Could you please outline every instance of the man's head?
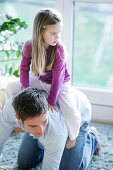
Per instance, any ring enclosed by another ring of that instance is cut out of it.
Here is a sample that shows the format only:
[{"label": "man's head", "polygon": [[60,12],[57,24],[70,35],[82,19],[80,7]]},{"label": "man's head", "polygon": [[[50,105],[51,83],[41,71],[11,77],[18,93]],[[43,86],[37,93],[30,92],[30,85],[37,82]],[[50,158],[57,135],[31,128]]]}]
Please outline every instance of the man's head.
[{"label": "man's head", "polygon": [[25,129],[29,131],[31,133],[36,136],[40,136],[43,135],[44,132],[47,124],[48,122],[48,115],[47,113],[48,109],[48,105],[46,100],[43,94],[35,88],[27,88],[19,93],[14,97],[13,102],[12,104],[16,112],[16,116],[19,120],[23,122]]}]

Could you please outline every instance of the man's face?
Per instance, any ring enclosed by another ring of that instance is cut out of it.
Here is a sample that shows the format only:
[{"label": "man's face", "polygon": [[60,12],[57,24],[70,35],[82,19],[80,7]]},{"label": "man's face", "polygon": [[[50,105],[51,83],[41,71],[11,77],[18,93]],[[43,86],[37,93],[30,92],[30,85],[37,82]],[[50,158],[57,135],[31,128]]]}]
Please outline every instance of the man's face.
[{"label": "man's face", "polygon": [[37,116],[33,118],[25,120],[24,122],[24,126],[26,130],[33,134],[34,136],[38,136],[38,137],[43,135],[46,127],[48,123],[48,114],[47,113],[43,113],[39,116]]}]

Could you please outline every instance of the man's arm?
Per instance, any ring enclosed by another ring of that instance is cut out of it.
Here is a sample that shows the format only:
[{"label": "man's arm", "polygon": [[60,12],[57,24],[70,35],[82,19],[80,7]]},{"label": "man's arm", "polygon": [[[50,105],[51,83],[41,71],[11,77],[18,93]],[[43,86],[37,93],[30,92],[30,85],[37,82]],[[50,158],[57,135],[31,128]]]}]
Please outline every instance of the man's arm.
[{"label": "man's arm", "polygon": [[15,121],[15,112],[12,105],[12,96],[7,102],[4,107],[1,113],[0,114],[0,156],[3,148],[3,146],[4,144],[7,139],[11,133],[13,129],[16,122]]},{"label": "man's arm", "polygon": [[60,163],[62,156],[65,146],[67,138],[68,137],[59,136],[59,140],[57,137],[55,140],[55,138],[52,140],[53,144],[51,144],[51,149],[49,149],[45,147],[44,154],[43,162],[42,166],[43,168],[41,169],[48,170],[58,170],[60,165]]},{"label": "man's arm", "polygon": [[57,106],[56,107],[58,111],[59,112],[49,112],[49,118],[48,123],[49,121],[47,128],[45,132],[45,135],[39,138],[40,143],[42,143],[45,149],[44,152],[43,165],[42,163],[43,167],[42,169],[47,170],[58,170],[59,168],[60,163],[65,146],[68,136],[68,130],[66,124],[62,115]]}]

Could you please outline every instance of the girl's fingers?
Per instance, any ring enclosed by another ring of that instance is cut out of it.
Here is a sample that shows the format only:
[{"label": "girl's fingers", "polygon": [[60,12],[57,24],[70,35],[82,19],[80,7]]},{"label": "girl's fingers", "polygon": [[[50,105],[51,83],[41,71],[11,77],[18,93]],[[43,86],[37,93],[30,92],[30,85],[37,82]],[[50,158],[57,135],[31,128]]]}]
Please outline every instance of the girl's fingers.
[{"label": "girl's fingers", "polygon": [[57,113],[58,112],[56,108],[53,106],[49,104],[48,105],[48,111],[50,108],[53,113],[54,109]]},{"label": "girl's fingers", "polygon": [[52,112],[52,114],[54,110],[52,106],[51,108]]},{"label": "girl's fingers", "polygon": [[58,112],[56,108],[54,106],[54,110],[57,112]]}]

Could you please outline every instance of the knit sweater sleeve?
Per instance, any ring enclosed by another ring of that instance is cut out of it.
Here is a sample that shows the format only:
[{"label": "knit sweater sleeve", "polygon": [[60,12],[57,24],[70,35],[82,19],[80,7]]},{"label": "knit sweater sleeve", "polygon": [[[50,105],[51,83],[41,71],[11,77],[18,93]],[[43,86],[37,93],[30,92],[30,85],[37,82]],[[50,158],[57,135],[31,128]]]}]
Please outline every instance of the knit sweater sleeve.
[{"label": "knit sweater sleeve", "polygon": [[29,87],[29,75],[31,60],[31,56],[32,52],[31,45],[31,41],[26,41],[23,46],[22,53],[22,58],[20,68],[20,77],[21,89],[23,89]]},{"label": "knit sweater sleeve", "polygon": [[54,66],[52,72],[52,82],[49,96],[48,96],[47,100],[49,104],[55,106],[59,92],[64,81],[65,73],[65,68],[66,66],[64,54],[64,50],[62,46],[60,44],[57,49],[55,59]]}]

